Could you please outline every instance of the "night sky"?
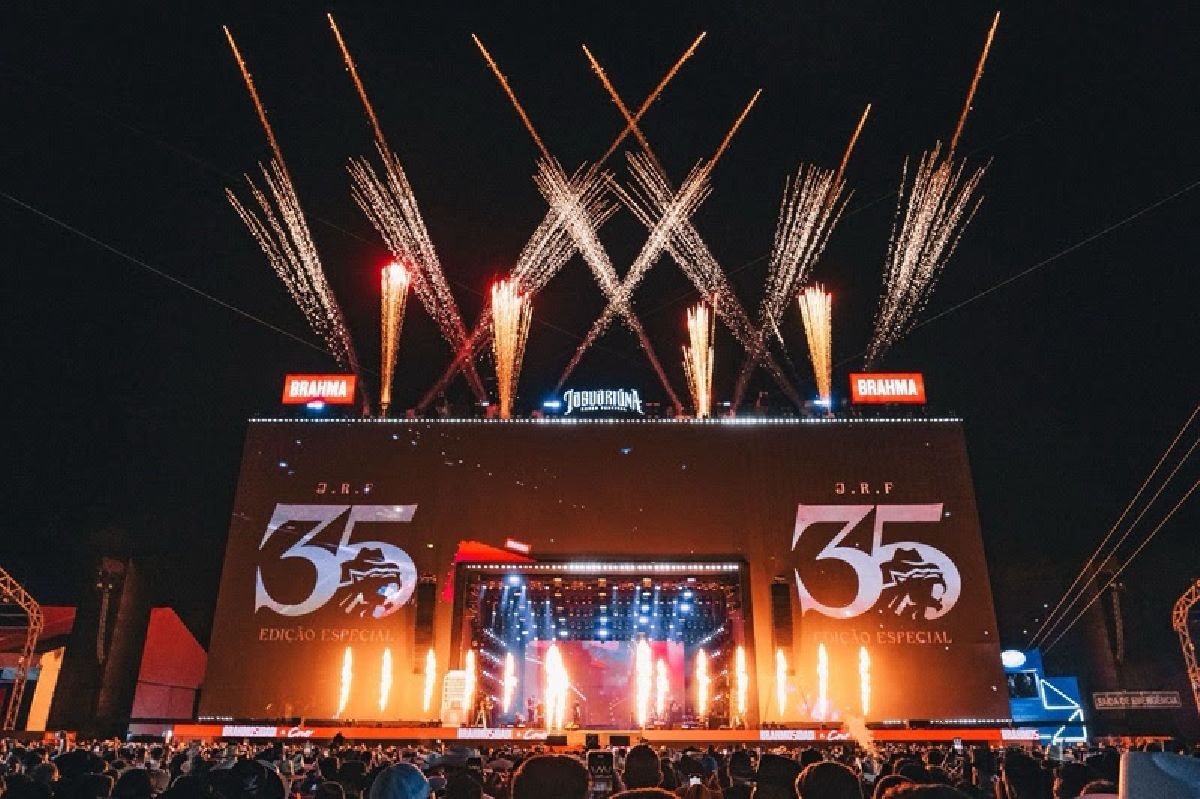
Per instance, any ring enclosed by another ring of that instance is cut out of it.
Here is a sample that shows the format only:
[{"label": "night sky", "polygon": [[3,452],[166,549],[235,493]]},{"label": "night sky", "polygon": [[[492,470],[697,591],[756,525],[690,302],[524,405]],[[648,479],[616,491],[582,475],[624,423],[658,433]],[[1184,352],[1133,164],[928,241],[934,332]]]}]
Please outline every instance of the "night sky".
[{"label": "night sky", "polygon": [[[364,362],[377,365],[377,279],[388,254],[349,196],[346,158],[372,152],[371,135],[323,15],[333,11],[353,51],[386,133],[408,172],[468,325],[482,307],[484,288],[506,271],[546,209],[530,179],[537,151],[468,38],[478,32],[506,71],[549,147],[569,169],[602,153],[623,124],[579,51],[586,41],[630,104],[638,102],[701,29],[710,35],[642,123],[674,180],[712,151],[755,88],[765,92],[713,176],[714,193],[694,219],[750,309],[757,307],[784,177],[804,161],[834,167],[865,103],[875,107],[846,174],[855,196],[815,275],[834,291],[836,391],[867,343],[902,163],[951,133],[995,5],[970,2],[726,4],[548,4],[541,10],[438,4],[71,4],[9,4],[0,27],[0,239],[6,276],[4,326],[9,467],[4,484],[0,561],[48,604],[76,601],[90,552],[129,549],[152,562],[162,596],[206,642],[247,416],[274,415],[284,373],[333,371],[331,359],[150,272],[150,266],[307,340],[315,339],[223,196],[268,150],[220,27],[230,25],[257,80]],[[915,332],[888,354],[884,368],[925,372],[932,407],[964,416],[1002,637],[1017,645],[1045,602],[1053,603],[1195,405],[1200,191],[1194,189]],[[1195,19],[1181,4],[1018,4],[1005,12],[959,151],[978,164],[991,159],[982,206],[924,314],[936,315],[1200,180]],[[1177,658],[1166,610],[1200,568],[1198,500],[1168,524],[1126,575],[1133,647]],[[535,301],[535,320],[520,391],[527,407],[545,397],[603,303],[589,271],[577,256]],[[637,310],[680,392],[684,309],[698,298],[672,261],[662,260],[635,296]],[[412,404],[443,369],[449,353],[429,318],[411,299],[401,342],[396,407]],[[657,399],[658,387],[632,336],[616,325],[584,360],[573,386],[630,385]],[[625,212],[603,228],[602,238],[622,271],[642,243],[642,228]],[[717,397],[730,394],[741,350],[722,332],[717,360]],[[799,315],[793,304],[782,330],[807,392],[811,393]],[[1140,529],[1148,530],[1200,472],[1186,465]],[[79,231],[77,235],[21,207],[14,198]],[[621,153],[607,165],[625,177]],[[122,258],[82,233],[145,263]],[[461,380],[450,399],[466,403]]]}]

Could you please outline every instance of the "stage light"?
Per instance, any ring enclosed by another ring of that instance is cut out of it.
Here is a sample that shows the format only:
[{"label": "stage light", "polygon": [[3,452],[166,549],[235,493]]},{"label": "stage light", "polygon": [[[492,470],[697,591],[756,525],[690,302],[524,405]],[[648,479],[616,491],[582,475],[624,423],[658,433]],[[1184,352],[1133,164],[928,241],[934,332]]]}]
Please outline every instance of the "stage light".
[{"label": "stage light", "polygon": [[542,404],[544,409],[551,410],[560,410],[562,407],[562,401],[556,399],[544,400]]},{"label": "stage light", "polygon": [[307,402],[306,404],[306,408],[311,411],[318,412],[324,410],[327,404],[323,400],[318,399]]},{"label": "stage light", "polygon": [[562,629],[564,630],[559,630],[558,633],[559,637],[567,637],[569,634],[568,630]]},{"label": "stage light", "polygon": [[516,586],[521,585],[521,578],[518,574],[513,574],[508,576],[508,581],[509,585]]},{"label": "stage light", "polygon": [[687,603],[679,605],[679,609],[681,613],[689,613],[692,609],[692,605]]},{"label": "stage light", "polygon": [[638,622],[640,625],[644,625],[648,624],[649,619],[645,616],[640,616]]},{"label": "stage light", "polygon": [[1010,650],[1001,651],[1001,662],[1004,667],[1010,669],[1014,669],[1019,668],[1024,665],[1026,661],[1026,657],[1025,653],[1019,650]]},{"label": "stage light", "polygon": [[610,631],[606,629],[601,629],[597,631],[598,636],[602,638],[608,637]]}]

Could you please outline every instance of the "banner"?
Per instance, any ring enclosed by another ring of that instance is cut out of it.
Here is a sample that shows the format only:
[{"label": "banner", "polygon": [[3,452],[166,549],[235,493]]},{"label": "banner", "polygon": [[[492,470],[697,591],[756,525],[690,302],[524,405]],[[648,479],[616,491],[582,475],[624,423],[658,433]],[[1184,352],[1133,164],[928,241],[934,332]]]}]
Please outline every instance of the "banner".
[{"label": "banner", "polygon": [[[462,668],[463,610],[444,600],[460,541],[482,542],[500,552],[510,538],[523,543],[540,563],[585,562],[640,561],[730,558],[748,565],[743,597],[752,722],[1004,718],[1009,714],[992,602],[962,429],[954,420],[780,420],[709,422],[582,420],[425,420],[263,421],[250,424],[231,524],[200,712],[217,718],[436,719],[446,670]],[[788,585],[794,627],[782,713],[777,706],[772,585]],[[688,649],[672,682],[692,679],[695,651]],[[437,580],[436,593],[413,590],[421,580]],[[499,666],[480,660],[480,681]],[[599,677],[579,683],[603,687]]]}]

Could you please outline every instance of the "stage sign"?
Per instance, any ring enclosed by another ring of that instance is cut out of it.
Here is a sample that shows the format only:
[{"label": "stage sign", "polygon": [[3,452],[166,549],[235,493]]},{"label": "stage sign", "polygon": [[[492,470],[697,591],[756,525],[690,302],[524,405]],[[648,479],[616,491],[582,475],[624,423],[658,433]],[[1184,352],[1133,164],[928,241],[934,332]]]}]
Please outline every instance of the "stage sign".
[{"label": "stage sign", "polygon": [[579,390],[569,389],[564,392],[563,397],[564,416],[580,413],[591,414],[604,412],[626,414],[640,416],[644,415],[641,398],[637,389],[609,389]]},{"label": "stage sign", "polygon": [[1111,710],[1140,710],[1177,709],[1182,707],[1182,701],[1179,691],[1164,690],[1160,691],[1131,691],[1097,692],[1093,693],[1093,704],[1098,711]]},{"label": "stage sign", "polygon": [[[752,727],[775,721],[837,724],[851,719],[1006,719],[1009,711],[992,599],[961,423],[943,420],[595,420],[571,418],[540,420],[260,420],[250,424],[232,516],[199,712],[207,717],[437,720],[446,670],[462,669],[467,645],[477,648],[477,691],[496,692],[504,654],[494,642],[466,638],[488,626],[462,596],[440,600],[472,564],[452,565],[459,541],[478,541],[501,553],[508,538],[527,545],[537,560],[501,565],[534,579],[616,578],[617,564],[634,564],[640,581],[718,583],[712,564],[734,562],[740,600],[723,612],[745,645],[750,685],[748,713]],[[619,648],[576,637],[560,648],[574,687],[617,702],[632,669],[628,634]],[[679,645],[662,630],[664,674],[684,714],[693,702],[698,640]],[[542,681],[523,656],[539,651],[532,632],[518,654],[513,706],[522,712]],[[791,623],[784,711],[777,709],[775,645],[778,624]],[[488,588],[517,597],[523,577],[515,573]],[[777,618],[777,586],[783,586],[792,614]],[[823,669],[828,695],[816,694]]]},{"label": "stage sign", "polygon": [[924,404],[926,399],[923,375],[919,373],[851,373],[850,378],[852,402],[858,404],[888,404],[893,403],[916,404]]},{"label": "stage sign", "polygon": [[282,398],[282,404],[306,404],[310,402],[319,401],[329,404],[353,404],[356,384],[356,376],[343,374],[321,375],[294,375],[288,374],[285,379]]}]

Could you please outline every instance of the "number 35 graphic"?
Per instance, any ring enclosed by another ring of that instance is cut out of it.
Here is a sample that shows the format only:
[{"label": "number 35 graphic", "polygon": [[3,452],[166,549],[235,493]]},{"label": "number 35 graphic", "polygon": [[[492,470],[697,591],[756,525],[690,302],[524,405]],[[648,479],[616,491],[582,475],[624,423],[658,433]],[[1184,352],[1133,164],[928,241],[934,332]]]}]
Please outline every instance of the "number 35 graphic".
[{"label": "number 35 graphic", "polygon": [[[792,544],[793,551],[804,535],[815,523],[842,523],[841,529],[815,557],[815,561],[836,560],[853,569],[856,581],[855,595],[847,605],[839,607],[825,605],[812,596],[797,567],[795,578],[802,613],[811,610],[833,618],[853,618],[871,610],[885,599],[883,610],[916,621],[933,620],[947,613],[958,601],[961,591],[961,579],[956,565],[942,550],[924,543],[907,541],[883,544],[884,525],[889,523],[938,522],[942,516],[942,503],[931,504],[877,505],[799,505]],[[871,547],[866,550],[840,544],[874,509],[875,515]]]},{"label": "number 35 graphic", "polygon": [[[417,505],[333,505],[277,504],[259,545],[260,552],[283,525],[292,522],[316,522],[315,526],[280,554],[280,560],[300,559],[312,565],[316,576],[307,598],[295,604],[281,603],[272,596],[264,582],[261,566],[256,569],[255,611],[266,608],[288,617],[304,616],[321,608],[337,596],[339,604],[347,614],[380,618],[394,612],[411,598],[417,581],[417,573],[413,561],[405,551],[390,543],[378,541],[352,542],[355,525],[360,522],[411,522]],[[348,517],[335,548],[311,543],[348,509]]]}]

